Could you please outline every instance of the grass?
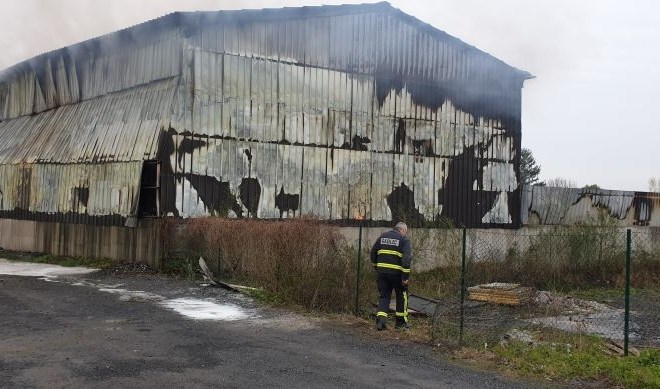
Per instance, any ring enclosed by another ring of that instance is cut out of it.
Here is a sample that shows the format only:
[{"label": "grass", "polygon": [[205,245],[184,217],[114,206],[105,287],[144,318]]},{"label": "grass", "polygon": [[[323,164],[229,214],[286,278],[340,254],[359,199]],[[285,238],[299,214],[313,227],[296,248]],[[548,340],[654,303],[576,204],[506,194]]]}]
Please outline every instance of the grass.
[{"label": "grass", "polygon": [[210,217],[182,221],[184,228],[180,238],[185,257],[204,257],[208,266],[217,278],[230,282],[240,282],[247,279],[247,285],[264,289],[267,298],[285,305],[302,307],[310,311],[343,312],[350,310],[355,292],[357,249],[347,244],[337,228],[312,219],[302,218],[282,221],[232,220]]},{"label": "grass", "polygon": [[595,336],[569,333],[550,329],[539,329],[531,332],[538,343],[531,345],[516,340],[505,344],[485,344],[483,339],[467,339],[466,342],[474,345],[447,351],[446,343],[435,343],[430,335],[431,331],[431,320],[423,317],[411,317],[411,331],[398,331],[393,329],[393,322],[388,323],[388,329],[384,331],[374,331],[374,320],[369,316],[356,317],[351,315],[328,314],[326,320],[340,323],[365,336],[379,338],[389,341],[393,339],[400,341],[431,345],[444,354],[449,353],[457,360],[477,368],[500,372],[505,375],[540,383],[572,384],[578,386],[575,382],[590,383],[599,387],[660,388],[660,348],[642,350],[639,357],[631,356],[625,357],[608,355],[604,351],[606,341]]},{"label": "grass", "polygon": [[[570,291],[570,294],[575,297],[583,299],[604,302],[609,302],[619,300],[623,300],[624,296],[624,289],[620,288],[608,288],[598,287],[596,288],[591,288],[577,289]],[[631,287],[630,292],[630,296],[633,297],[645,295],[652,295],[658,297],[660,301],[660,285],[656,285],[645,288],[637,288]]]},{"label": "grass", "polygon": [[191,281],[196,280],[201,278],[199,271],[197,270],[199,266],[195,260],[190,258],[175,258],[164,261],[161,273],[168,276],[184,279]]},{"label": "grass", "polygon": [[497,345],[488,350],[493,354],[486,354],[481,360],[488,361],[495,361],[499,368],[527,378],[546,379],[557,381],[583,380],[607,383],[632,388],[660,388],[660,349],[651,349],[642,351],[639,357],[630,356],[626,357],[613,356],[605,354],[605,341],[599,337],[546,331],[542,335],[544,340],[535,346],[518,341]]}]

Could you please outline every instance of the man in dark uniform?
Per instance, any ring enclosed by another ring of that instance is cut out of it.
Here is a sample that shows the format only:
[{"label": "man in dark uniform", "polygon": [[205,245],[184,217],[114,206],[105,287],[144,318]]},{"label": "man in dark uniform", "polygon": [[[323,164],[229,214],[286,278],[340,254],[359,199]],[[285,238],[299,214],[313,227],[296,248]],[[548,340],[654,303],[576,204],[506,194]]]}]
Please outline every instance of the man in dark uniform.
[{"label": "man in dark uniform", "polygon": [[377,282],[379,294],[379,303],[376,321],[376,330],[384,330],[386,326],[392,290],[396,293],[396,328],[408,329],[408,315],[407,310],[408,288],[411,260],[411,248],[410,243],[406,236],[408,229],[406,223],[398,222],[394,229],[381,234],[373,246],[370,255],[372,263],[378,274]]}]

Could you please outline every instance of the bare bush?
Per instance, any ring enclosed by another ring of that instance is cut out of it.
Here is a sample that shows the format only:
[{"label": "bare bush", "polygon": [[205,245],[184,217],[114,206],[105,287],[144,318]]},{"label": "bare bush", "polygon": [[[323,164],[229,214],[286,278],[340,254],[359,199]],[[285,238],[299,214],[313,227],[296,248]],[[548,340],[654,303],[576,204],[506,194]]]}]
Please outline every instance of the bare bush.
[{"label": "bare bush", "polygon": [[187,220],[183,237],[186,255],[200,255],[205,257],[212,271],[224,279],[245,282],[265,289],[274,299],[284,303],[290,303],[314,310],[337,311],[349,311],[353,305],[356,285],[356,269],[357,248],[349,246],[336,227],[312,219],[300,218],[285,221],[235,220],[211,217]]}]

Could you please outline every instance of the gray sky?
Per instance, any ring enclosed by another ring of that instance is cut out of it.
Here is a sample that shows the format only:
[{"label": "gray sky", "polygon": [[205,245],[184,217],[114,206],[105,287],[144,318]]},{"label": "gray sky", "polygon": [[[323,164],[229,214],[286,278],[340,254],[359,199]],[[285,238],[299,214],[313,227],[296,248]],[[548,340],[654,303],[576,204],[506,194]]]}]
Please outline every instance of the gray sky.
[{"label": "gray sky", "polygon": [[[522,106],[523,146],[531,149],[542,170],[542,179],[561,177],[580,185],[595,184],[607,189],[647,191],[650,176],[660,177],[660,126],[651,113],[660,110],[660,29],[657,16],[660,6],[656,0],[635,0],[628,2],[617,0],[442,0],[418,1],[390,0],[391,4],[405,12],[536,76],[525,83]],[[217,0],[3,0],[0,4],[0,49],[0,70],[36,55],[177,11],[236,9],[368,2],[360,1],[245,0],[241,1]]]}]

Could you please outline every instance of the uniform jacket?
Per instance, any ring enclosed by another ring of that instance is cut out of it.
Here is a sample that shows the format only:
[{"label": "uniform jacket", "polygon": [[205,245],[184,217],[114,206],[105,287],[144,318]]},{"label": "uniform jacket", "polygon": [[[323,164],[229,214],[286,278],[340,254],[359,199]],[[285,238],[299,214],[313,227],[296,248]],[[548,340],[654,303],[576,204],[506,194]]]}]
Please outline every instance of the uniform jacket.
[{"label": "uniform jacket", "polygon": [[372,248],[370,256],[372,264],[379,272],[396,273],[401,273],[403,280],[407,280],[410,276],[411,254],[411,248],[409,240],[398,231],[394,229],[381,234],[375,243]]}]

